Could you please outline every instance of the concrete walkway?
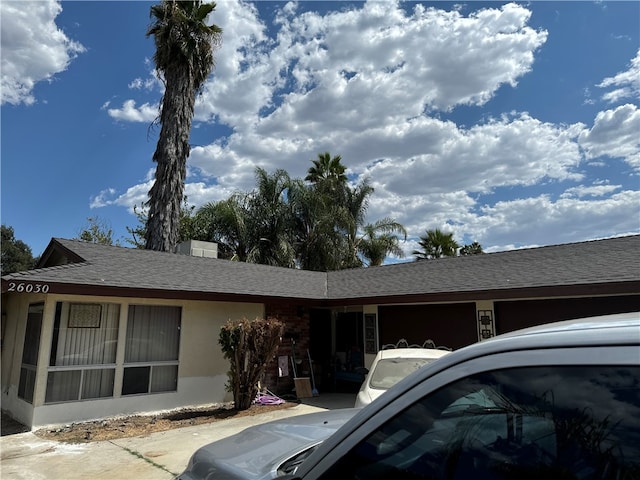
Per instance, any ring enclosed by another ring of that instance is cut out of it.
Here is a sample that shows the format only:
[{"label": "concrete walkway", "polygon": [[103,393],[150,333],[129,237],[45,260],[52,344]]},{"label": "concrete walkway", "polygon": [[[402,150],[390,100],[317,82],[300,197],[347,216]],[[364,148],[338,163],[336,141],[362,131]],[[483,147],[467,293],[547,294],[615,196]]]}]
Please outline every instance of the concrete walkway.
[{"label": "concrete walkway", "polygon": [[212,423],[164,431],[146,436],[80,444],[68,444],[42,439],[29,432],[1,437],[0,442],[0,479],[5,480],[85,480],[89,479],[104,480],[118,480],[127,478],[143,480],[171,480],[183,471],[189,459],[196,449],[215,440],[234,434],[249,426],[285,417],[330,409],[353,407],[355,394],[336,394],[330,393],[302,400],[301,404],[290,408],[257,415],[223,420]]}]

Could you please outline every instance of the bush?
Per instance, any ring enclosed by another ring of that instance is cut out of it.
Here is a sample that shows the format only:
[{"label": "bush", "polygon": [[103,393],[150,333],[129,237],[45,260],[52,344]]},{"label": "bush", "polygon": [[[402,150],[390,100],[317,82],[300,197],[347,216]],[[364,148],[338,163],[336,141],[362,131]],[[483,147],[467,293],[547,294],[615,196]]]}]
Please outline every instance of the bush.
[{"label": "bush", "polygon": [[246,410],[251,406],[258,392],[258,383],[265,371],[267,364],[276,354],[284,329],[284,324],[277,319],[269,318],[265,319],[257,318],[252,321],[245,319],[229,321],[221,328],[219,340],[225,358],[230,361],[230,369],[228,373],[229,382],[226,386],[228,391],[232,392],[235,408],[239,410]]}]

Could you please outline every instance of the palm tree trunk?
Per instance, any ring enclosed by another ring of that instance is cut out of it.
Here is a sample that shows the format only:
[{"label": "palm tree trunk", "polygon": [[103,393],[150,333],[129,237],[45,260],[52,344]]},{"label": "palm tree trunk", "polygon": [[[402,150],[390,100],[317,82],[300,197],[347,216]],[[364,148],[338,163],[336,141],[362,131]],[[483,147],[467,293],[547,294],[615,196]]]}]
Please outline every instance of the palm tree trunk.
[{"label": "palm tree trunk", "polygon": [[195,101],[195,90],[193,81],[185,71],[173,71],[165,72],[166,88],[162,103],[161,129],[157,146],[153,159],[157,164],[154,184],[149,193],[149,213],[147,227],[146,249],[171,252],[175,249],[179,239],[180,214],[186,174],[186,163],[189,153],[189,139]]}]

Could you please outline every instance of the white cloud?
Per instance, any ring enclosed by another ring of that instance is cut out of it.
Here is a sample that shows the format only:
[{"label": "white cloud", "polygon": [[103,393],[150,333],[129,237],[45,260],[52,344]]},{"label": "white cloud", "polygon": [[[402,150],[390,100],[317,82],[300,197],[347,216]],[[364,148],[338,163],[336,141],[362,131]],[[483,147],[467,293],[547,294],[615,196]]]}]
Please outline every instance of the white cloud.
[{"label": "white cloud", "polygon": [[136,108],[135,100],[126,100],[123,104],[121,108],[109,108],[107,109],[109,116],[117,120],[135,122],[143,122],[147,123],[152,122],[158,117],[159,113],[158,105],[152,105],[145,103]]},{"label": "white cloud", "polygon": [[[474,108],[492,100],[499,88],[516,88],[520,78],[533,68],[536,51],[546,42],[547,33],[527,26],[531,13],[525,6],[512,4],[484,9],[466,16],[461,12],[474,4],[448,12],[439,7],[426,9],[420,6],[408,13],[399,2],[370,2],[358,9],[348,7],[322,16],[312,11],[299,13],[299,5],[291,1],[277,13],[276,33],[267,29],[254,7],[234,0],[219,3],[213,20],[227,32],[214,74],[196,103],[196,122],[218,122],[231,128],[230,135],[192,149],[188,162],[189,176],[186,192],[189,202],[197,206],[255,187],[255,166],[271,171],[281,167],[295,177],[302,177],[320,151],[340,154],[351,175],[370,178],[375,190],[367,215],[370,222],[388,215],[405,225],[411,238],[403,246],[409,255],[418,236],[431,228],[453,229],[460,244],[468,237],[487,245],[514,247],[610,236],[614,232],[640,231],[637,215],[640,193],[604,183],[589,185],[583,169],[606,163],[603,157],[620,157],[638,168],[638,108],[631,104],[598,113],[591,128],[581,124],[556,124],[537,119],[525,112],[514,112],[467,127],[439,118],[439,114],[462,106]],[[140,121],[148,115],[131,99],[116,111],[122,120]],[[518,187],[531,189],[517,200],[482,202],[497,191]],[[620,75],[604,82],[610,86],[627,85]],[[552,185],[556,195],[538,193],[546,185]],[[117,201],[131,202],[129,191]]]},{"label": "white cloud", "polygon": [[108,199],[116,194],[116,190],[112,188],[109,188],[102,191],[97,195],[90,199],[90,209],[104,207],[110,204],[112,202]]},{"label": "white cloud", "polygon": [[[364,174],[374,160],[387,157],[394,162],[419,156],[418,161],[427,162],[429,154],[439,155],[457,138],[480,142],[483,133],[458,131],[457,126],[424,116],[424,108],[448,109],[460,104],[481,104],[487,101],[502,84],[516,85],[517,79],[531,68],[534,51],[544,43],[547,32],[538,32],[526,26],[530,11],[514,4],[487,10],[465,17],[457,11],[419,8],[408,14],[395,2],[369,2],[363,8],[330,13],[324,17],[314,12],[298,13],[292,3],[280,12],[280,29],[275,40],[265,39],[263,25],[253,11],[233,2],[219,4],[219,23],[224,29],[239,34],[223,44],[215,74],[197,105],[196,119],[209,118],[215,114],[235,131],[225,141],[193,149],[189,163],[223,185],[245,187],[253,181],[253,170],[257,164],[269,169],[284,168],[293,175],[302,175],[317,153],[329,149],[341,154],[351,170]],[[547,170],[551,176],[569,176],[563,162],[575,163],[574,153],[563,138],[555,141],[562,155],[548,165],[525,175],[530,179],[543,176]],[[519,147],[526,147],[522,138]]]},{"label": "white cloud", "polygon": [[614,185],[602,184],[600,185],[593,185],[589,186],[581,185],[567,189],[559,198],[573,198],[596,197],[603,197],[620,189],[621,185]]},{"label": "white cloud", "polygon": [[622,158],[637,171],[640,171],[640,109],[632,104],[625,104],[610,110],[602,111],[597,114],[592,129],[582,131],[579,137],[581,147],[585,150],[588,159],[606,156],[610,158]]},{"label": "white cloud", "polygon": [[640,191],[621,191],[606,198],[584,200],[580,198],[561,198],[555,201],[549,195],[499,202],[494,205],[483,207],[480,213],[468,222],[464,227],[469,231],[473,231],[482,244],[500,246],[512,244],[514,241],[523,245],[542,245],[549,244],[549,238],[553,238],[555,243],[562,243],[609,237],[613,232],[638,233],[640,226],[638,207],[640,203]]},{"label": "white cloud", "polygon": [[84,52],[85,48],[79,43],[68,38],[66,34],[55,25],[55,19],[63,9],[58,1],[43,1],[33,2],[4,0],[0,2],[1,40],[2,53],[1,62],[2,77],[1,84],[2,97],[1,103],[30,105],[37,101],[32,91],[37,83],[43,81],[51,81],[55,75],[66,70],[77,55]]},{"label": "white cloud", "polygon": [[603,95],[603,99],[612,103],[631,98],[640,99],[640,48],[635,57],[631,60],[630,65],[628,70],[619,73],[612,77],[605,78],[598,86],[602,88],[615,87],[614,90]]},{"label": "white cloud", "polygon": [[148,200],[148,193],[153,184],[153,180],[148,180],[147,182],[136,185],[127,189],[127,190],[124,194],[118,195],[116,189],[110,188],[104,190],[94,197],[90,198],[90,208],[100,208],[114,205],[123,207],[127,207],[129,211],[133,212],[133,206],[139,206]]}]

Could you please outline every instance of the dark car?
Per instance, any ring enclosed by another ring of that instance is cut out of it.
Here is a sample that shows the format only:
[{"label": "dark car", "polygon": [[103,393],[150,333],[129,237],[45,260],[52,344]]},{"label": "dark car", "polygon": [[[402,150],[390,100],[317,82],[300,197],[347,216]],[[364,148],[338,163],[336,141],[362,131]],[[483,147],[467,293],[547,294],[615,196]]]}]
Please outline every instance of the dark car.
[{"label": "dark car", "polygon": [[[430,479],[466,480],[531,479],[627,480],[640,478],[640,312],[548,324],[500,336],[453,352],[411,374],[361,410],[320,444],[302,461],[287,472],[275,473],[287,479]],[[214,463],[222,451],[215,443],[207,447],[208,462]],[[222,441],[241,450],[245,448],[241,436]],[[253,478],[244,472],[246,465],[235,464],[237,478]],[[275,436],[288,434],[276,424],[267,427]],[[280,458],[286,452],[274,450],[264,461]],[[210,476],[190,476],[185,478],[228,478],[214,474]]]}]

